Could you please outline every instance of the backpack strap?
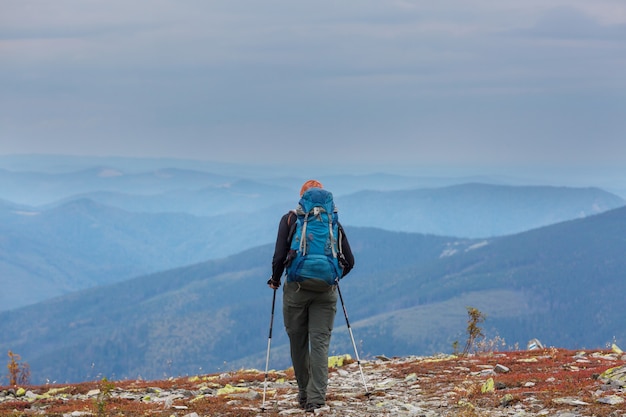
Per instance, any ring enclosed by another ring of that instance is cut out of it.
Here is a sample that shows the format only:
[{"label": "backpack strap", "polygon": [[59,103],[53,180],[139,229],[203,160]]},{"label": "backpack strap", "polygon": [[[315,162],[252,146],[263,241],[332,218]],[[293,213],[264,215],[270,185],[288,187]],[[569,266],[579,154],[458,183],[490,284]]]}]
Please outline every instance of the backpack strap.
[{"label": "backpack strap", "polygon": [[327,218],[328,218],[328,224],[329,234],[330,244],[332,252],[333,257],[337,259],[337,251],[335,248],[334,240],[335,238],[333,231],[333,227],[332,214],[329,214]]},{"label": "backpack strap", "polygon": [[306,213],[304,217],[302,226],[300,244],[300,249],[299,247],[300,252],[303,256],[307,254],[307,246],[306,231],[308,223],[308,219],[309,213]]},{"label": "backpack strap", "polygon": [[287,239],[287,241],[290,245],[294,235],[297,224],[297,217],[296,212],[295,210],[291,210],[288,214],[287,221],[287,225],[290,227]]},{"label": "backpack strap", "polygon": [[338,240],[337,244],[339,253],[343,253],[342,243],[344,234],[343,227],[340,225],[338,225]]},{"label": "backpack strap", "polygon": [[295,209],[288,211],[287,224],[292,227],[292,223],[291,223],[296,217],[297,219],[297,214]]}]

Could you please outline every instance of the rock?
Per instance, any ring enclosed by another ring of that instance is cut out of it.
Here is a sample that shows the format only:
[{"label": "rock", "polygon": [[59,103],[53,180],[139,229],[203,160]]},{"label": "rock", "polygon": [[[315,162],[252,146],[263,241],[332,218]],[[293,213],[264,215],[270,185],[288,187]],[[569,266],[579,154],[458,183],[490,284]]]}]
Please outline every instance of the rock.
[{"label": "rock", "polygon": [[495,388],[494,382],[493,378],[489,378],[482,386],[481,389],[482,394],[492,392],[496,389]]},{"label": "rock", "polygon": [[511,394],[507,394],[503,396],[500,401],[500,405],[503,407],[507,407],[511,405],[515,400],[514,396]]},{"label": "rock", "polygon": [[408,375],[407,375],[404,380],[406,382],[411,382],[419,380],[416,373],[412,373]]},{"label": "rock", "polygon": [[217,390],[217,394],[218,396],[223,395],[231,395],[231,394],[247,392],[248,390],[247,388],[235,387],[229,384]]},{"label": "rock", "polygon": [[616,367],[608,369],[600,375],[598,379],[607,384],[614,385],[622,387],[626,386],[626,365],[624,366]]},{"label": "rock", "polygon": [[541,342],[537,339],[532,339],[528,342],[527,346],[527,350],[535,350],[544,349],[544,347]]},{"label": "rock", "polygon": [[[237,371],[212,376],[188,377],[150,388],[137,384],[120,384],[111,394],[111,400],[122,400],[115,405],[128,404],[130,408],[118,414],[133,415],[130,411],[136,402],[147,408],[146,415],[186,416],[191,417],[211,415],[210,411],[195,406],[206,407],[215,402],[223,416],[273,416],[309,415],[325,417],[441,417],[464,416],[499,417],[590,417],[594,415],[609,417],[626,417],[626,389],[616,383],[626,371],[621,366],[607,370],[606,360],[615,360],[616,352],[601,352],[587,355],[570,353],[563,355],[551,348],[550,352],[520,352],[470,356],[459,358],[443,355],[428,357],[413,356],[383,360],[364,361],[362,365],[367,385],[363,384],[357,363],[330,369],[327,406],[306,415],[297,402],[298,389],[291,373],[273,371],[267,381],[254,370]],[[59,388],[31,387],[32,393],[25,392],[18,398],[15,389],[0,390],[0,401],[3,410],[20,409],[20,415],[55,415],[67,417],[95,416],[93,409],[95,390],[88,395],[83,387]],[[77,404],[75,413],[60,414],[52,404]],[[572,357],[588,361],[578,367],[572,365]],[[579,385],[560,384],[573,376]],[[592,405],[587,403],[588,394],[594,398]],[[263,407],[261,411],[261,393],[264,389]],[[20,406],[7,405],[12,400]],[[23,401],[34,396],[33,402]],[[485,377],[484,372],[490,372],[491,377]]]},{"label": "rock", "polygon": [[608,354],[600,352],[596,352],[591,355],[594,358],[598,358],[610,361],[615,361],[619,360],[618,355],[614,353],[610,353]]},{"label": "rock", "polygon": [[279,415],[302,415],[303,413],[301,409],[293,408],[295,409],[290,409],[281,411],[280,410]]},{"label": "rock", "polygon": [[506,373],[510,372],[510,368],[500,364],[497,364],[494,369],[495,372],[498,373]]},{"label": "rock", "polygon": [[351,360],[353,358],[348,354],[344,354],[346,355],[336,356],[330,356],[328,359],[328,367],[331,368],[336,368],[341,367],[344,365],[345,361]]},{"label": "rock", "polygon": [[88,391],[86,395],[88,396],[86,397],[97,397],[100,393],[101,392],[100,389],[95,389]]},{"label": "rock", "polygon": [[589,405],[589,403],[587,403],[579,399],[571,397],[566,397],[562,398],[555,398],[551,400],[556,404],[562,404],[579,406],[580,405]]},{"label": "rock", "polygon": [[34,400],[38,398],[38,395],[29,390],[25,392],[24,397],[30,401]]},{"label": "rock", "polygon": [[625,399],[617,395],[611,395],[606,397],[602,397],[597,400],[597,402],[605,404],[614,405],[624,403]]},{"label": "rock", "polygon": [[230,397],[235,398],[239,398],[249,400],[257,400],[261,398],[261,395],[257,392],[253,390],[248,390],[245,392],[243,392],[230,395]]}]

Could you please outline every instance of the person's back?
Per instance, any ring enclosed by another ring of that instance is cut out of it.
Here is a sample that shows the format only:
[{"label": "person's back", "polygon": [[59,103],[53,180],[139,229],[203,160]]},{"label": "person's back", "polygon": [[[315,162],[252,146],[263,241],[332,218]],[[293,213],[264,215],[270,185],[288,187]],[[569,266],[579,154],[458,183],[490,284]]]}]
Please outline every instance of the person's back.
[{"label": "person's back", "polygon": [[280,286],[282,273],[287,269],[287,277],[283,290],[283,313],[285,327],[290,340],[291,357],[299,389],[299,404],[309,412],[324,405],[328,379],[328,351],[337,305],[336,282],[350,272],[354,265],[354,258],[344,231],[338,220],[331,193],[323,189],[322,183],[310,179],[302,186],[300,203],[297,210],[285,214],[280,221],[272,265],[272,275],[267,284],[275,290]]}]

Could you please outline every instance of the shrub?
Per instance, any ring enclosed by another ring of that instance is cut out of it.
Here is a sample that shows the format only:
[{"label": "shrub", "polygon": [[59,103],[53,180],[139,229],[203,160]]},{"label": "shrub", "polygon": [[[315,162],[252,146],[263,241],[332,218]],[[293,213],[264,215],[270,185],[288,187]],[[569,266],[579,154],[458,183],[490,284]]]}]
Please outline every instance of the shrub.
[{"label": "shrub", "polygon": [[20,355],[16,354],[9,350],[8,352],[9,360],[7,367],[9,372],[8,378],[9,380],[9,385],[15,386],[18,385],[29,385],[30,381],[30,367],[28,363],[22,362]]}]

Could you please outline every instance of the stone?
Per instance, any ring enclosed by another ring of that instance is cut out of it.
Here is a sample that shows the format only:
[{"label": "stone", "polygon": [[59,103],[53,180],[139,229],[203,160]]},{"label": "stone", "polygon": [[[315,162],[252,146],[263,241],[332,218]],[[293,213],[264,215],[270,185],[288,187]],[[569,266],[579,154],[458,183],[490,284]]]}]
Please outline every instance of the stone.
[{"label": "stone", "polygon": [[510,368],[500,364],[497,364],[494,369],[495,372],[498,373],[506,373],[510,372]]},{"label": "stone", "polygon": [[608,369],[600,375],[598,379],[607,384],[614,385],[622,387],[626,386],[626,365],[624,366],[616,367]]},{"label": "stone", "polygon": [[[554,365],[543,352],[527,352],[510,359],[504,354],[484,356],[480,355],[457,358],[446,364],[453,357],[441,355],[426,358],[415,356],[362,362],[367,388],[363,383],[358,365],[354,363],[330,369],[327,405],[313,413],[305,413],[298,405],[297,397],[298,389],[293,377],[274,371],[267,385],[262,409],[260,392],[264,392],[263,375],[239,375],[235,372],[225,373],[225,382],[216,376],[185,377],[185,382],[178,389],[174,383],[170,388],[117,388],[111,392],[111,398],[140,402],[149,399],[144,405],[155,407],[161,415],[195,417],[194,402],[210,397],[223,396],[213,399],[229,409],[225,415],[268,416],[311,415],[325,417],[441,417],[464,416],[497,417],[592,417],[599,408],[606,417],[626,417],[624,402],[626,390],[612,382],[623,371],[619,366],[606,372],[609,357],[616,358],[616,354],[603,352],[597,356],[576,354],[577,359],[589,358],[590,362],[579,369],[595,366],[596,377],[575,375],[581,382],[581,390],[559,392],[561,379],[575,370],[570,359]],[[24,409],[24,415],[47,415],[47,402],[84,401],[87,406],[77,406],[75,414],[66,413],[64,417],[93,416],[92,409],[93,399],[84,394],[70,394],[76,390],[64,388],[41,389],[31,388],[33,393],[44,392],[48,396],[40,395]],[[0,399],[3,409],[7,409],[6,401],[24,402],[27,392],[17,399],[15,389],[0,390]],[[524,372],[534,367],[532,359],[542,359],[536,379],[523,379],[514,376],[518,369]],[[592,407],[585,401],[590,393],[594,398]],[[485,377],[480,371],[492,372],[493,377]],[[498,365],[488,365],[483,362],[496,360]],[[576,397],[578,392],[586,397]]]},{"label": "stone", "polygon": [[410,382],[419,380],[416,373],[412,373],[408,375],[407,375],[404,380],[406,382]]},{"label": "stone", "polygon": [[330,356],[328,359],[328,367],[331,368],[338,368],[343,366],[345,362],[352,359],[350,355],[348,354],[344,354],[346,355],[334,356]]},{"label": "stone", "polygon": [[224,387],[217,390],[217,395],[229,395],[237,393],[247,392],[249,390],[246,388],[236,387],[229,384],[228,384],[224,386]]},{"label": "stone", "polygon": [[29,400],[34,400],[39,397],[38,396],[38,395],[29,390],[24,394],[24,397],[28,399]]},{"label": "stone", "polygon": [[503,407],[507,407],[511,405],[515,400],[514,396],[511,394],[505,394],[500,400],[500,405]]},{"label": "stone", "polygon": [[303,413],[304,412],[300,409],[294,408],[295,409],[290,409],[281,411],[280,410],[279,415],[302,415]]},{"label": "stone", "polygon": [[88,396],[86,397],[97,397],[100,393],[101,392],[100,389],[95,389],[88,391],[86,395]]},{"label": "stone", "polygon": [[493,378],[489,378],[482,386],[481,389],[482,394],[492,392],[495,390],[495,384]]},{"label": "stone", "polygon": [[610,396],[598,398],[596,402],[605,404],[614,405],[624,403],[625,399],[617,395],[610,395]]},{"label": "stone", "polygon": [[579,406],[580,405],[589,405],[589,403],[587,403],[579,399],[570,397],[565,397],[561,398],[555,398],[551,400],[556,404],[562,404]]}]

